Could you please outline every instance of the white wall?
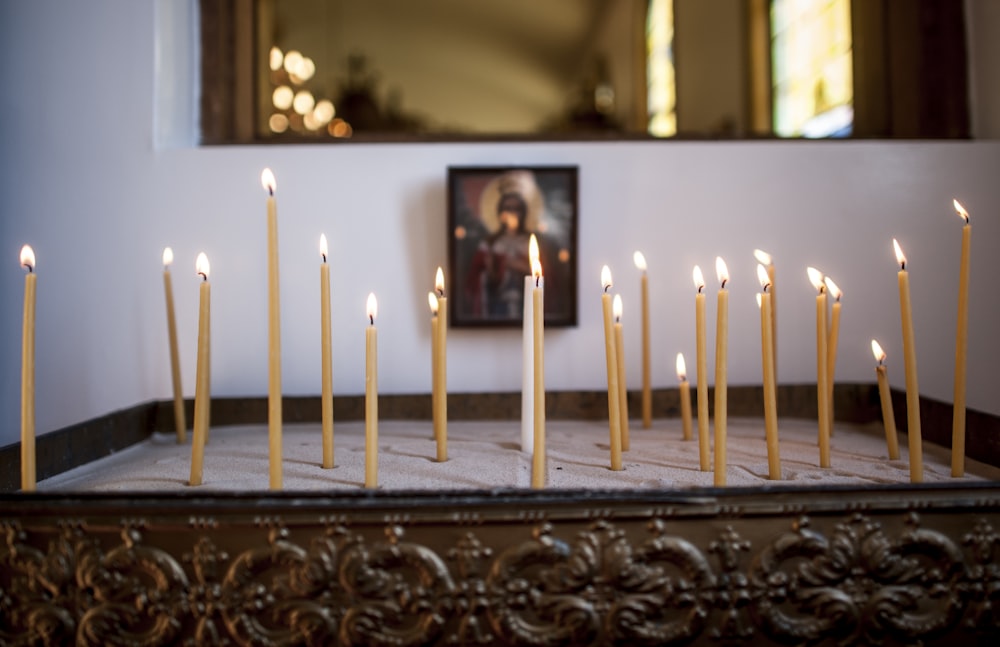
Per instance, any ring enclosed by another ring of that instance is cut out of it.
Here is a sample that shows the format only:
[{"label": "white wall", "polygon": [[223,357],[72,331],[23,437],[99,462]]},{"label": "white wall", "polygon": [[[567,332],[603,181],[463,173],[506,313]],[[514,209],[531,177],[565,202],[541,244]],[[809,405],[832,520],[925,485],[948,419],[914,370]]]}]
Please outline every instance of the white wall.
[{"label": "white wall", "polygon": [[[16,262],[21,244],[31,242],[38,257],[37,397],[40,434],[170,394],[160,259],[165,244],[176,251],[174,279],[186,395],[193,394],[197,307],[196,253],[205,250],[213,266],[213,393],[222,396],[263,396],[267,391],[264,199],[258,174],[269,165],[278,177],[285,393],[319,393],[318,236],[324,231],[331,240],[334,302],[334,387],[337,394],[363,393],[364,297],[372,290],[379,296],[380,380],[383,393],[425,392],[429,389],[427,292],[436,266],[445,264],[445,168],[465,164],[577,164],[580,168],[580,326],[547,335],[547,386],[553,390],[601,388],[605,380],[599,300],[599,268],[610,263],[626,303],[631,383],[638,380],[637,277],[631,252],[642,248],[650,264],[655,386],[673,386],[673,354],[682,349],[691,358],[694,344],[692,266],[699,262],[710,277],[717,253],[729,262],[731,281],[731,384],[759,383],[759,341],[753,247],[772,252],[778,266],[780,379],[787,384],[814,381],[813,293],[804,273],[810,263],[828,272],[845,291],[839,380],[873,381],[869,339],[877,336],[889,353],[891,383],[902,389],[903,372],[892,236],[898,237],[910,258],[922,394],[951,400],[960,222],[949,206],[954,195],[971,210],[974,226],[968,403],[973,408],[1000,415],[993,379],[1000,356],[993,329],[1000,318],[1000,298],[991,281],[1000,274],[997,254],[1000,150],[999,142],[723,142],[543,143],[153,148],[154,5],[123,0],[0,4],[0,197],[0,298],[6,306],[0,310],[0,445],[17,440],[23,273]],[[454,391],[515,391],[519,388],[518,331],[452,330],[448,379]],[[710,282],[709,319],[714,322],[715,281]]]}]

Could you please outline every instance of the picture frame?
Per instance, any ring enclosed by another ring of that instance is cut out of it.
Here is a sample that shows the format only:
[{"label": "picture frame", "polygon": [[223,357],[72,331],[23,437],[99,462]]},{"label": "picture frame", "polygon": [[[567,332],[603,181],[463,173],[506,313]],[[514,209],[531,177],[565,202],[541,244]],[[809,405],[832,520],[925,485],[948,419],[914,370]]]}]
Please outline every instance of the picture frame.
[{"label": "picture frame", "polygon": [[530,235],[535,234],[538,241],[544,286],[545,311],[544,322],[547,327],[571,327],[577,325],[578,241],[579,237],[578,166],[449,166],[447,170],[448,212],[448,259],[450,272],[449,325],[453,327],[522,327],[525,277],[530,275],[528,248]]}]

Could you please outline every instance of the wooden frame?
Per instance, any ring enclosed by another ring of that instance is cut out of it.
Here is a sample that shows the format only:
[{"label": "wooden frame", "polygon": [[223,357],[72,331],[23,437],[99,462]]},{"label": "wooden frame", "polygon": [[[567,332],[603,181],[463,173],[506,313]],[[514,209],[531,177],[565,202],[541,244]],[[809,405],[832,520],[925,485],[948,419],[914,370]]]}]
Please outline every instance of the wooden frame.
[{"label": "wooden frame", "polygon": [[578,170],[576,166],[530,167],[448,167],[448,246],[451,290],[450,325],[456,327],[471,326],[521,326],[525,278],[528,274],[528,237],[534,233],[538,239],[545,286],[545,326],[575,326],[577,322]]}]

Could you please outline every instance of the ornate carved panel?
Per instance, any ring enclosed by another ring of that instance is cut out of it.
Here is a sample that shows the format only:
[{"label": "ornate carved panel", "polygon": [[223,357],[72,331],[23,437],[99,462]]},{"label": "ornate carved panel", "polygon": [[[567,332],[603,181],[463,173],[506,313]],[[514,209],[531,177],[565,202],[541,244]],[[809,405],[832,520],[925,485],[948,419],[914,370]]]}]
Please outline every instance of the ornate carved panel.
[{"label": "ornate carved panel", "polygon": [[311,494],[194,497],[9,495],[0,499],[0,643],[15,645],[58,644],[150,646],[180,644],[279,645],[522,645],[535,647],[572,645],[873,644],[952,644],[1000,640],[1000,490],[989,484],[979,487],[920,487],[810,492],[787,490],[668,492],[548,492],[504,491],[434,495],[379,493],[335,498]]}]

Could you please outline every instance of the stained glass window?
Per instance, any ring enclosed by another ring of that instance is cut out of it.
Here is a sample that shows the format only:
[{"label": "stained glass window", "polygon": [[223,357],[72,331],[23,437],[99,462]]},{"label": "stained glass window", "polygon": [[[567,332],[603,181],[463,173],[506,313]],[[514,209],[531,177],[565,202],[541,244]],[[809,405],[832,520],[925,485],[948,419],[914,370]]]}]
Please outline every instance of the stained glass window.
[{"label": "stained glass window", "polygon": [[673,9],[673,0],[649,0],[646,24],[647,80],[647,99],[648,131],[652,136],[667,137],[677,135],[675,71],[673,57],[673,36],[674,32]]}]

